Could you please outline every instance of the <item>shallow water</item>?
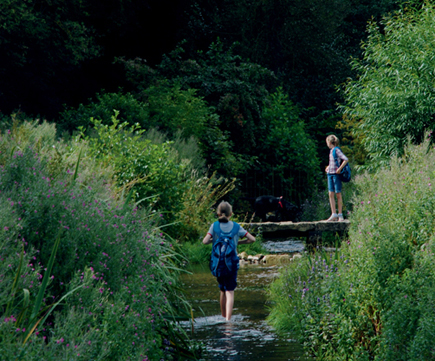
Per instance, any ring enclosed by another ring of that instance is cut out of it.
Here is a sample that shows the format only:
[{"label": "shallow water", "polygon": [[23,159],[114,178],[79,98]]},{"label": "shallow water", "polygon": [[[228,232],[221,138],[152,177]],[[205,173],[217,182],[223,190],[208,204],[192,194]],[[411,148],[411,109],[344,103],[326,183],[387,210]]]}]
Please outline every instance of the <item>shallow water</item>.
[{"label": "shallow water", "polygon": [[[191,269],[192,274],[184,274],[182,278],[187,297],[194,309],[194,329],[192,338],[204,344],[207,352],[202,360],[264,360],[273,361],[296,360],[307,360],[302,355],[302,348],[294,339],[281,339],[265,321],[268,313],[265,289],[279,273],[278,266],[254,265],[249,265],[240,266],[238,277],[238,285],[235,291],[235,300],[232,320],[228,322],[220,315],[219,296],[219,289],[216,279],[211,274],[207,266],[201,265]],[[301,247],[292,241],[286,245],[292,249]],[[191,332],[191,323],[184,323],[185,329]],[[270,250],[274,250],[273,244],[269,243]],[[278,243],[277,248],[281,247]]]},{"label": "shallow water", "polygon": [[271,253],[288,253],[303,252],[305,248],[303,242],[299,240],[280,238],[274,239],[268,239],[263,242],[264,247]]}]

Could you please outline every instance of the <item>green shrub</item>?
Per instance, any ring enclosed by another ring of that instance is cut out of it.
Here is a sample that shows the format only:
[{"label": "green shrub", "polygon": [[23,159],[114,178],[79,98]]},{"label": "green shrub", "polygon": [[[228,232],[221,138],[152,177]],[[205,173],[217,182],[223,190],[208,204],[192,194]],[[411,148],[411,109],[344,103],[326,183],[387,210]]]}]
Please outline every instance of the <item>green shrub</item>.
[{"label": "green shrub", "polygon": [[96,125],[91,120],[91,118],[100,120],[102,125],[111,125],[114,111],[118,112],[118,118],[121,123],[126,122],[131,126],[138,125],[147,131],[155,129],[169,140],[188,141],[192,138],[199,142],[200,148],[198,154],[202,155],[208,146],[206,143],[211,131],[222,134],[215,125],[217,118],[213,111],[202,98],[198,96],[195,89],[182,90],[179,85],[170,86],[164,81],[156,85],[148,87],[135,95],[121,92],[97,94],[95,100],[90,99],[87,105],[80,104],[77,108],[66,109],[61,113],[58,122],[62,130],[72,132],[83,126],[88,131]]},{"label": "green shrub", "polygon": [[118,186],[127,190],[133,189],[135,201],[145,201],[153,206],[153,209],[166,213],[169,219],[173,219],[175,213],[181,209],[180,199],[186,188],[186,178],[187,162],[179,162],[177,153],[168,143],[156,144],[140,136],[144,131],[138,126],[129,127],[126,122],[120,124],[116,114],[112,119],[112,125],[105,125],[99,120],[92,120],[97,133],[96,137],[85,136],[82,129],[82,135],[89,143],[89,155],[96,157],[104,166],[113,166]]},{"label": "green shrub", "polygon": [[58,122],[62,130],[66,130],[70,132],[76,131],[81,126],[87,128],[93,126],[91,118],[102,120],[102,124],[110,125],[112,122],[112,117],[115,110],[119,112],[119,119],[131,125],[138,124],[145,128],[148,124],[149,112],[147,104],[138,101],[132,94],[128,93],[124,94],[120,92],[118,93],[110,93],[96,94],[96,100],[89,99],[89,104],[85,105],[81,104],[76,109],[72,108],[66,109],[60,114],[60,118]]},{"label": "green shrub", "polygon": [[362,143],[372,163],[370,167],[385,166],[392,155],[402,155],[409,136],[416,145],[422,141],[425,132],[433,130],[435,109],[434,104],[435,94],[433,86],[433,72],[435,61],[433,54],[435,50],[435,24],[433,20],[435,13],[435,5],[430,2],[418,2],[425,4],[416,8],[411,5],[393,15],[389,14],[380,23],[370,22],[367,29],[368,39],[362,46],[364,59],[354,59],[352,65],[358,76],[355,80],[350,80],[346,84],[344,94],[346,103],[342,107],[346,115],[343,122],[352,126],[352,132],[358,143]]},{"label": "green shrub", "polygon": [[181,131],[177,131],[170,142],[167,135],[154,128],[151,129],[143,133],[144,138],[150,140],[154,144],[158,144],[169,143],[178,155],[178,162],[188,162],[188,168],[200,174],[206,167],[204,158],[202,154],[201,147],[197,139],[193,136],[186,138],[182,137]]},{"label": "green shrub", "polygon": [[149,126],[156,127],[161,131],[168,134],[172,138],[177,132],[181,132],[182,138],[187,138],[194,136],[199,139],[202,135],[212,114],[211,110],[203,99],[197,95],[197,90],[191,88],[184,90],[177,84],[171,87],[163,83],[158,86],[152,86],[144,90],[141,95],[147,102],[149,109]]},{"label": "green shrub", "polygon": [[249,255],[254,255],[261,254],[265,255],[269,253],[265,248],[263,245],[263,239],[261,235],[257,235],[256,237],[256,241],[254,243],[246,244],[242,244],[238,246],[238,253],[245,252]]},{"label": "green shrub", "polygon": [[295,189],[296,179],[304,185],[303,189],[299,189],[298,196],[300,201],[308,197],[321,174],[316,149],[315,143],[308,134],[305,129],[305,125],[300,116],[301,110],[292,103],[288,96],[284,94],[282,88],[278,88],[276,92],[269,95],[265,101],[262,116],[263,140],[258,147],[258,159],[262,166],[262,170],[272,185],[274,179],[282,180],[282,188],[284,192],[291,193]]},{"label": "green shrub", "polygon": [[215,213],[213,208],[217,202],[233,189],[235,180],[229,181],[222,179],[217,179],[215,173],[210,177],[205,176],[200,177],[194,172],[186,182],[186,192],[184,192],[180,200],[180,209],[175,215],[176,224],[173,231],[178,239],[182,241],[201,239],[206,233],[210,225],[214,220]]},{"label": "green shrub", "polygon": [[[145,210],[140,210],[115,197],[110,181],[98,167],[94,168],[95,173],[80,173],[79,169],[87,170],[86,144],[71,144],[69,148],[61,143],[56,147],[35,144],[42,153],[38,152],[24,138],[17,142],[18,135],[28,130],[28,139],[45,129],[50,135],[53,129],[45,124],[41,126],[25,124],[1,136],[0,143],[7,151],[0,166],[0,215],[4,215],[5,224],[0,232],[0,272],[3,286],[0,292],[0,306],[2,317],[0,324],[0,351],[7,359],[46,360],[71,359],[171,359],[175,351],[169,345],[169,339],[178,346],[180,339],[172,317],[183,310],[183,300],[176,289],[178,272],[175,266],[179,262],[171,244],[165,240],[158,228],[156,219]],[[57,301],[62,301],[46,321],[37,325],[35,329],[23,331],[22,327],[33,320],[23,311],[36,305],[38,314],[43,314]],[[36,294],[41,286],[38,280],[50,276],[50,282],[44,294],[44,299],[39,308]],[[55,240],[60,240],[51,275],[48,266]],[[11,286],[14,282],[21,256],[23,272],[16,286]],[[71,156],[66,150],[79,153],[82,148],[84,156]],[[77,160],[75,168],[69,169],[70,158]],[[23,244],[26,253],[19,252]],[[21,143],[27,146],[17,149]]]},{"label": "green shrub", "polygon": [[[203,232],[204,225],[208,223],[212,212],[211,207],[221,198],[234,187],[234,181],[228,182],[222,179],[218,180],[215,176],[209,178],[201,175],[198,171],[192,170],[191,161],[182,157],[173,146],[174,142],[154,142],[141,136],[143,132],[138,126],[128,127],[127,123],[120,124],[118,119],[114,115],[112,126],[104,125],[98,120],[92,120],[97,133],[96,137],[85,137],[89,146],[88,156],[94,157],[105,165],[113,167],[118,187],[126,194],[131,191],[136,202],[140,202],[141,206],[149,205],[155,211],[160,213],[161,223],[172,225],[165,230],[173,237],[182,241],[196,237]],[[177,148],[183,148],[183,144],[178,139]]]},{"label": "green shrub", "polygon": [[331,270],[330,262],[315,264],[308,258],[300,263],[295,270],[284,272],[279,280],[271,287],[271,299],[275,302],[270,319],[273,325],[284,332],[294,332],[304,344],[308,352],[321,360],[432,360],[435,356],[435,343],[433,333],[435,326],[434,308],[435,280],[435,240],[432,234],[435,223],[435,197],[432,189],[435,172],[435,153],[428,141],[419,146],[407,146],[404,157],[391,159],[391,168],[382,170],[375,174],[365,174],[357,177],[355,184],[358,189],[354,199],[348,243],[343,242],[340,253]]}]

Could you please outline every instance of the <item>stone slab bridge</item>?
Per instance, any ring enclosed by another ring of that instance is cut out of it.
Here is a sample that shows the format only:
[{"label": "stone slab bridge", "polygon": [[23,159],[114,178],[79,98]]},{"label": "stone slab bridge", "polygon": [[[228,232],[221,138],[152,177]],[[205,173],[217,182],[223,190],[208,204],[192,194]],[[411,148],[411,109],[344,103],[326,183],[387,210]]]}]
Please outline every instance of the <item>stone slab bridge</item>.
[{"label": "stone slab bridge", "polygon": [[255,235],[261,232],[264,238],[287,237],[306,237],[307,246],[314,246],[321,242],[322,232],[327,231],[337,233],[341,236],[347,233],[350,225],[349,219],[341,222],[329,222],[325,221],[307,222],[275,222],[253,223],[240,223],[241,226],[251,233]]}]

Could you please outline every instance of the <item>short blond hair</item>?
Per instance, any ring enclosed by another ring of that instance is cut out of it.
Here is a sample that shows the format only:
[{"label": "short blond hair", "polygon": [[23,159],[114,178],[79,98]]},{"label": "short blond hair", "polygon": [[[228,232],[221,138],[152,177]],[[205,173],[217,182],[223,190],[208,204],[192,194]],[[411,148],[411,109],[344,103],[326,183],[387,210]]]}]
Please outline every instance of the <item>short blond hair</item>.
[{"label": "short blond hair", "polygon": [[326,141],[335,146],[338,146],[339,145],[339,141],[338,137],[334,136],[336,135],[330,134],[332,135],[327,136]]}]

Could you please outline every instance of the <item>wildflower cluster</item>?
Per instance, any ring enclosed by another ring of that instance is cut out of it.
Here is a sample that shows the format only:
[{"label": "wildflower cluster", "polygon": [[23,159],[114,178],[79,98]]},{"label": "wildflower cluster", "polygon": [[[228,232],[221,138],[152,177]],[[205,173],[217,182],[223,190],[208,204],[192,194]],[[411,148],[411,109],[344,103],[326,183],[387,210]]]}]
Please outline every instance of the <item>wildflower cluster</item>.
[{"label": "wildflower cluster", "polygon": [[[0,322],[0,355],[12,359],[25,352],[27,360],[69,360],[170,359],[174,350],[163,343],[169,338],[174,341],[176,327],[167,321],[174,313],[174,299],[182,299],[174,287],[177,282],[177,274],[171,264],[177,257],[171,245],[157,229],[155,218],[114,198],[108,178],[97,171],[80,177],[75,169],[60,159],[55,173],[53,159],[56,154],[64,155],[61,150],[38,150],[27,143],[25,147],[8,151],[11,157],[5,157],[0,168],[0,214],[2,221],[0,232],[0,307],[2,311]],[[28,311],[36,305],[43,289],[43,298],[35,316]],[[5,148],[12,140],[7,138],[16,132],[1,139]]]}]

